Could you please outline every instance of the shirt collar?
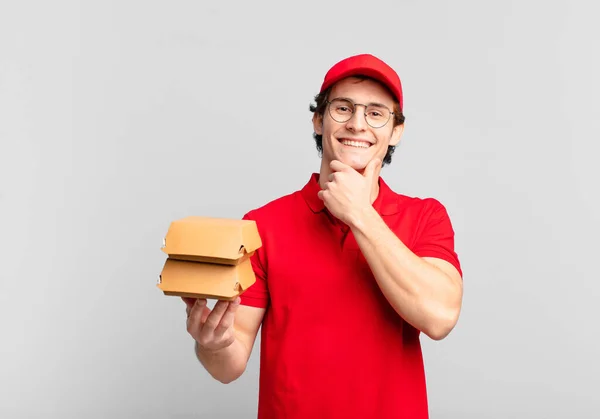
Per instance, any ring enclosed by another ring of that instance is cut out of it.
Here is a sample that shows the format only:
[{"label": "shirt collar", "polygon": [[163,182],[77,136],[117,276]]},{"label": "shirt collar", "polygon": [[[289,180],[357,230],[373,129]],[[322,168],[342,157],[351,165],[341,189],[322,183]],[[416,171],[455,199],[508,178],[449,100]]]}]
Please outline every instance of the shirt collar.
[{"label": "shirt collar", "polygon": [[[379,178],[379,193],[373,204],[374,209],[381,215],[392,215],[398,213],[399,209],[398,200],[395,193],[388,186],[380,176]],[[313,173],[305,185],[300,192],[307,204],[314,213],[319,213],[325,209],[324,202],[318,197],[318,193],[321,189],[319,183],[319,173]]]}]

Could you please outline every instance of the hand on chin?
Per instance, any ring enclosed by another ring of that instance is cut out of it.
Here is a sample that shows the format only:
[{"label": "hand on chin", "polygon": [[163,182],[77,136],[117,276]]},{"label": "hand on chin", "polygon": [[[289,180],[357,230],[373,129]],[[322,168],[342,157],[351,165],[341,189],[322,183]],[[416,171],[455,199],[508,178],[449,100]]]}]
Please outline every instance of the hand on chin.
[{"label": "hand on chin", "polygon": [[372,157],[365,156],[347,155],[348,154],[339,157],[338,160],[347,165],[351,167],[355,170],[361,173],[363,172]]}]

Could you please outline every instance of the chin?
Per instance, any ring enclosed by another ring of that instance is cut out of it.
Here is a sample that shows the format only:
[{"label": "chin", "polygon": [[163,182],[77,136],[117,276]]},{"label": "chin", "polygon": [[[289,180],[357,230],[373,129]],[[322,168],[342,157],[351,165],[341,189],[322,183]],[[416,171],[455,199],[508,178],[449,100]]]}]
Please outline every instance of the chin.
[{"label": "chin", "polygon": [[339,160],[345,164],[349,166],[358,171],[363,171],[366,167],[368,163],[374,156],[358,156],[346,155],[344,156],[340,156]]}]

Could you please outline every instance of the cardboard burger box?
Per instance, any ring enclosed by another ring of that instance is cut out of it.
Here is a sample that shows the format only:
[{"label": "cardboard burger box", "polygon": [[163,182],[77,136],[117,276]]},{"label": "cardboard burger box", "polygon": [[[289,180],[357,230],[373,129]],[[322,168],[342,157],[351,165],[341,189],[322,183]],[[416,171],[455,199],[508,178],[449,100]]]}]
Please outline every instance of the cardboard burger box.
[{"label": "cardboard burger box", "polygon": [[190,216],[172,222],[164,239],[162,249],[168,256],[161,272],[157,286],[168,296],[176,296],[225,300],[233,300],[251,286],[256,280],[251,264],[250,258],[262,244],[255,221],[197,216]]}]

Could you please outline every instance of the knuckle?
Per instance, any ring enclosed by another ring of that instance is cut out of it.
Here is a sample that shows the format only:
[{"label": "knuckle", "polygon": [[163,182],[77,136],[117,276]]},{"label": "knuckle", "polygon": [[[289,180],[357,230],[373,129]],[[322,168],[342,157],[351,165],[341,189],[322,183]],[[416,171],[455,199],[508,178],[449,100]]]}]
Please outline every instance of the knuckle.
[{"label": "knuckle", "polygon": [[206,320],[204,324],[204,326],[210,329],[214,329],[213,330],[218,326],[218,322],[216,318],[213,316],[209,316]]},{"label": "knuckle", "polygon": [[191,335],[193,336],[197,331],[197,326],[196,328],[193,322],[188,320],[186,327],[187,332]]},{"label": "knuckle", "polygon": [[224,344],[225,346],[229,346],[233,344],[235,340],[235,336],[234,335],[230,335],[225,341],[224,339]]},{"label": "knuckle", "polygon": [[202,346],[205,347],[210,347],[213,342],[212,334],[208,334],[204,332],[200,332],[195,338],[198,343]]},{"label": "knuckle", "polygon": [[225,332],[231,328],[231,321],[227,320],[225,320],[218,325],[215,330],[221,333]]}]

